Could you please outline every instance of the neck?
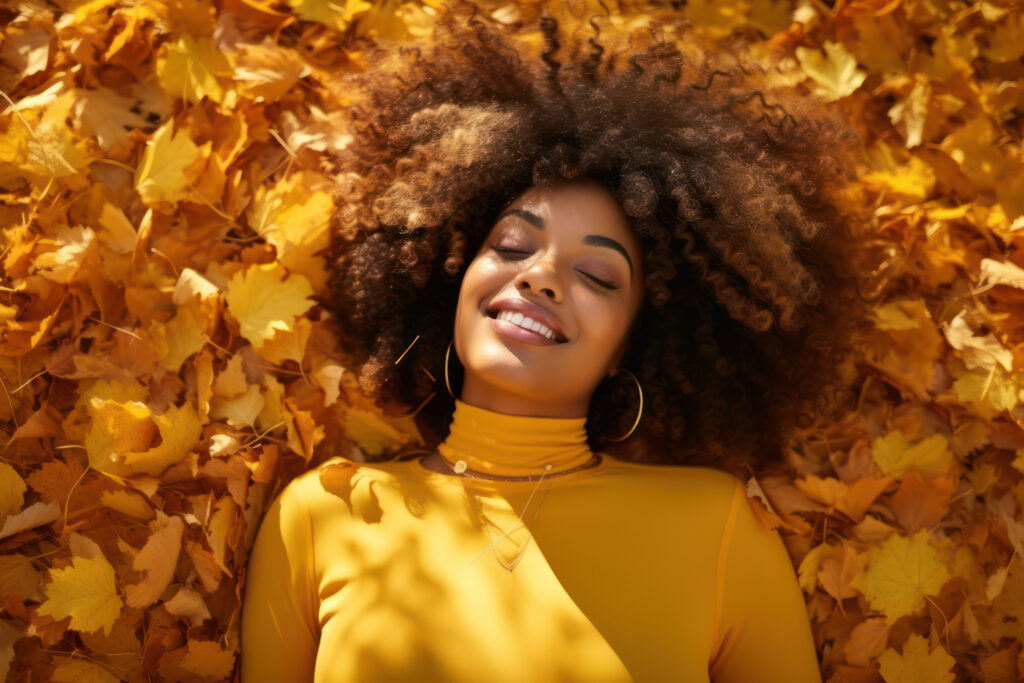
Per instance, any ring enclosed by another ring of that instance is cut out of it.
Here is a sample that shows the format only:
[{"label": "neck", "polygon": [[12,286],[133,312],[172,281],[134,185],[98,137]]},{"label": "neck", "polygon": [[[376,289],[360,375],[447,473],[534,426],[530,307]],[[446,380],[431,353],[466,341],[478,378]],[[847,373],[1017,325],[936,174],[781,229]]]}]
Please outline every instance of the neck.
[{"label": "neck", "polygon": [[467,404],[499,413],[520,416],[537,416],[561,418],[578,418],[587,416],[590,396],[581,396],[574,399],[534,396],[528,396],[518,392],[507,391],[493,384],[481,381],[477,376],[471,373],[466,373],[460,393],[460,400]]},{"label": "neck", "polygon": [[497,476],[524,476],[544,474],[553,475],[579,466],[590,461],[594,455],[586,441],[585,417],[567,418],[539,417],[501,413],[472,405],[457,399],[448,437],[438,446],[438,452],[451,468],[460,460],[464,460],[469,470]]}]

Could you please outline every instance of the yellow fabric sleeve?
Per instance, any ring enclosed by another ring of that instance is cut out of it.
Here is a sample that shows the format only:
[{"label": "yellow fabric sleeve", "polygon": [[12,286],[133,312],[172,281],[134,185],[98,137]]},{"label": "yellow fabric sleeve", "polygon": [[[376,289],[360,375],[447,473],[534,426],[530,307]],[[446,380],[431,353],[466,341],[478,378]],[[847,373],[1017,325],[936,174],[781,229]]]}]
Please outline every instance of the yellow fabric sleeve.
[{"label": "yellow fabric sleeve", "polygon": [[746,496],[744,484],[737,482],[720,547],[716,593],[717,614],[713,631],[713,645],[721,643],[709,669],[710,679],[716,683],[750,682],[820,683],[822,679],[805,602],[790,558],[782,540],[776,531],[768,529],[756,516]]},{"label": "yellow fabric sleeve", "polygon": [[288,485],[267,510],[259,528],[248,564],[241,620],[241,682],[248,683],[295,681],[312,681],[318,648],[319,632],[315,598],[313,533],[310,515],[293,485]]}]

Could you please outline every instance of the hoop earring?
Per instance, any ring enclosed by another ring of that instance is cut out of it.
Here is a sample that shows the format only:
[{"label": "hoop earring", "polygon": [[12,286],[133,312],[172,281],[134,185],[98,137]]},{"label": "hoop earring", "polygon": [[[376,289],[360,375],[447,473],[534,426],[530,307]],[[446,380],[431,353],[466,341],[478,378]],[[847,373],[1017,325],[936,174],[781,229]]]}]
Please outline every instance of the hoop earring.
[{"label": "hoop earring", "polygon": [[448,375],[449,357],[453,342],[454,338],[450,341],[446,351],[444,365],[444,373],[445,383],[449,394],[454,398],[456,398],[451,388]]},{"label": "hoop earring", "polygon": [[623,368],[619,368],[608,377],[613,377],[621,372],[627,372],[634,380],[637,386],[639,394],[639,411],[632,426],[626,434],[618,438],[614,438],[606,437],[613,442],[621,442],[630,436],[636,428],[640,421],[643,410],[643,393],[641,384],[635,374],[630,370]]}]

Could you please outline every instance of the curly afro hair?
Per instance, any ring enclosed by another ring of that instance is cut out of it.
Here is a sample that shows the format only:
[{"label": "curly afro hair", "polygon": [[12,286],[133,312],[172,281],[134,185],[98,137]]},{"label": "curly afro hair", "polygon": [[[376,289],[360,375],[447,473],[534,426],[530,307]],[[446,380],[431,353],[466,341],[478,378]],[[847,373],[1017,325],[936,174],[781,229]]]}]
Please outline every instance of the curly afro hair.
[{"label": "curly afro hair", "polygon": [[[635,372],[644,391],[643,418],[629,439],[617,444],[607,437],[625,433],[637,415],[636,384],[623,372],[597,387],[586,422],[590,446],[623,459],[662,464],[709,464],[738,471],[778,460],[791,430],[816,414],[833,416],[853,403],[848,359],[867,318],[867,303],[858,292],[863,227],[871,218],[848,197],[861,142],[839,112],[806,95],[773,84],[770,71],[700,43],[684,23],[614,28],[623,21],[595,15],[582,23],[545,15],[527,25],[501,23],[458,0],[439,15],[431,40],[387,48],[367,45],[364,72],[341,75],[335,85],[347,100],[352,141],[336,158],[329,287],[321,302],[337,320],[337,333],[364,392],[389,411],[396,403],[411,409],[431,448],[446,435],[454,404],[442,376],[462,276],[501,210],[527,188],[579,177],[600,181],[617,197],[644,247],[645,297],[620,366]],[[457,391],[459,367],[452,354],[453,390]]]}]

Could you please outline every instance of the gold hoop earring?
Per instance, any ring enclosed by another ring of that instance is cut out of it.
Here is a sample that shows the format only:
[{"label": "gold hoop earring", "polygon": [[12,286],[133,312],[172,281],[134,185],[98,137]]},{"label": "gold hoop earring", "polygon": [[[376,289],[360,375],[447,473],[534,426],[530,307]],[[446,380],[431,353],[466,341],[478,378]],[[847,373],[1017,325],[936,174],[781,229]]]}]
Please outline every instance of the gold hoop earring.
[{"label": "gold hoop earring", "polygon": [[639,394],[639,412],[630,430],[624,435],[618,438],[612,438],[608,437],[611,442],[621,442],[630,436],[636,428],[640,421],[643,410],[643,393],[641,384],[635,374],[630,370],[623,368],[619,368],[609,376],[609,378],[613,377],[620,372],[627,372],[635,380]]},{"label": "gold hoop earring", "polygon": [[450,341],[446,351],[444,365],[444,373],[445,383],[449,394],[454,398],[456,398],[451,388],[448,374],[449,358],[454,338]]}]

